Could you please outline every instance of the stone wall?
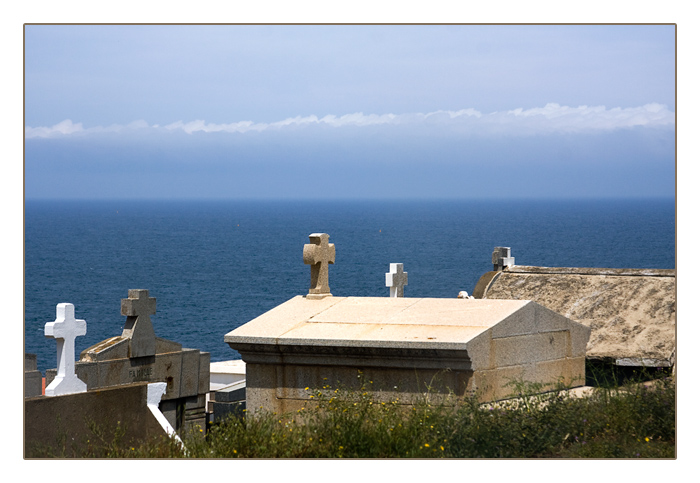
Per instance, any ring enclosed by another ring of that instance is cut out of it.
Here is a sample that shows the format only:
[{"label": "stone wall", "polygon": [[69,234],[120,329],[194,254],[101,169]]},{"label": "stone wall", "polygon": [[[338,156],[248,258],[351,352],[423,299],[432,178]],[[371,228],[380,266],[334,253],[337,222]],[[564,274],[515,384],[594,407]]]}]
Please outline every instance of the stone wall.
[{"label": "stone wall", "polygon": [[46,456],[47,451],[59,457],[81,457],[91,446],[95,446],[97,436],[91,427],[95,426],[104,432],[102,438],[108,442],[113,442],[117,428],[123,433],[119,439],[122,448],[128,448],[149,438],[162,436],[167,434],[147,406],[148,383],[137,383],[87,392],[50,397],[41,396],[24,399],[24,421],[25,427],[24,438],[25,458]]}]

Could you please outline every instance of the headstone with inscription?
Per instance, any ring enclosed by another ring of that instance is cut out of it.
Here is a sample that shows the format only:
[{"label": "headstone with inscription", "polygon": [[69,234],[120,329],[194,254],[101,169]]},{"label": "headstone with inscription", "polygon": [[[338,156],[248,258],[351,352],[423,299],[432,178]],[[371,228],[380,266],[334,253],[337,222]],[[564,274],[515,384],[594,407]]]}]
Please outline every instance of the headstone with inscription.
[{"label": "headstone with inscription", "polygon": [[[156,314],[156,299],[149,296],[148,290],[129,290],[128,297],[121,302],[121,313],[127,318],[121,335],[104,340],[82,351],[80,359],[75,365],[75,373],[87,386],[88,390],[122,385],[141,381],[166,383],[166,391],[158,406],[176,431],[192,429],[198,425],[204,430],[206,423],[206,396],[209,390],[209,374],[210,354],[196,349],[183,348],[181,344],[155,336],[150,316]],[[47,370],[46,375],[47,385],[56,374],[56,370]]]}]

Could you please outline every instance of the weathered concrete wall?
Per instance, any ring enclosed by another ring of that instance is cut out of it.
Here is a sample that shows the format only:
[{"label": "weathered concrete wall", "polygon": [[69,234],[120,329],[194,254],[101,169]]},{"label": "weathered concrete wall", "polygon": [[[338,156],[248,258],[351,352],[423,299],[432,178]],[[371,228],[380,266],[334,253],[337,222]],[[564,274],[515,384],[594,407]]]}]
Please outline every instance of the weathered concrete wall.
[{"label": "weathered concrete wall", "polygon": [[89,448],[96,443],[96,436],[90,427],[92,423],[103,430],[105,441],[112,442],[118,426],[123,433],[121,440],[122,446],[127,448],[148,438],[165,435],[165,431],[147,406],[147,382],[128,385],[80,393],[50,397],[41,396],[25,399],[24,406],[25,411],[24,416],[25,431],[24,435],[25,457],[29,458],[36,457],[38,447],[51,450],[53,454],[64,457],[80,457]]}]

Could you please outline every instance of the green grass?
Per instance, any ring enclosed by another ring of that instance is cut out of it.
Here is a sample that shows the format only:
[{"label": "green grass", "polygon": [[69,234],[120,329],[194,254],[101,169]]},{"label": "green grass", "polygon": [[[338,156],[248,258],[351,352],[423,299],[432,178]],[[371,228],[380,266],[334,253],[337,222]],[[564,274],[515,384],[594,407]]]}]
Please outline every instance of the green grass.
[{"label": "green grass", "polygon": [[309,398],[318,404],[292,414],[257,413],[254,417],[229,419],[209,428],[206,435],[199,431],[183,435],[186,452],[174,441],[162,438],[137,446],[124,446],[116,437],[112,440],[98,439],[81,457],[147,458],[429,458],[675,458],[675,383],[671,377],[655,380],[651,387],[636,384],[614,388],[597,388],[590,397],[576,398],[563,391],[537,394],[538,386],[517,385],[516,389],[526,396],[497,404],[482,404],[473,398],[465,398],[456,405],[438,405],[422,400],[410,406],[401,406],[396,401],[380,402],[373,398],[370,391],[346,391],[328,388],[309,390]]}]

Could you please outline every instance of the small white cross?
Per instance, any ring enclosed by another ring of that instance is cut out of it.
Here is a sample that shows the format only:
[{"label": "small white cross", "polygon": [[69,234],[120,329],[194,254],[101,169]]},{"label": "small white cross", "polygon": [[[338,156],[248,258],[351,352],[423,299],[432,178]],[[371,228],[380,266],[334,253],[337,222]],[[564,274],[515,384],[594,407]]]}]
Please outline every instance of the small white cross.
[{"label": "small white cross", "polygon": [[390,297],[395,298],[404,296],[404,286],[408,284],[407,276],[408,277],[407,272],[403,272],[403,263],[390,263],[390,272],[385,274],[386,287],[390,287]]},{"label": "small white cross", "polygon": [[75,338],[86,334],[86,320],[76,319],[74,305],[69,303],[62,303],[57,305],[56,312],[56,321],[45,323],[45,336],[55,338],[57,343],[57,375],[51,383],[45,390],[45,396],[51,396],[83,392],[87,392],[87,385],[75,375]]}]

